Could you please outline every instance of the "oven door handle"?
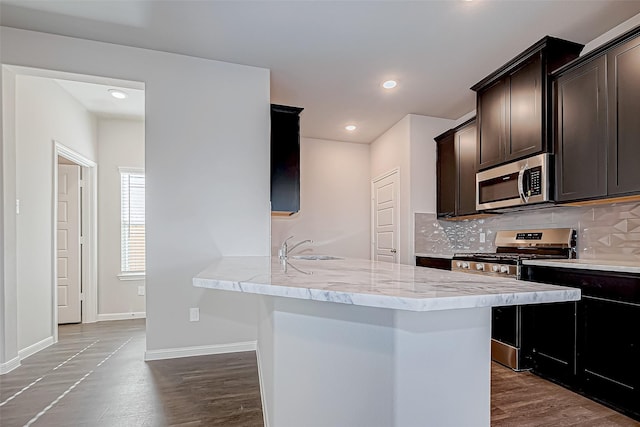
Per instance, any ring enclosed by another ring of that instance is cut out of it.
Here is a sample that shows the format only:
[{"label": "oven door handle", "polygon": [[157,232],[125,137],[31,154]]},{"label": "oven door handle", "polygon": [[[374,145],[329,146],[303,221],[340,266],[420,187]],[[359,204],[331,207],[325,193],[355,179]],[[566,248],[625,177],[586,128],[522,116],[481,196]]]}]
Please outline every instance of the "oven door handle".
[{"label": "oven door handle", "polygon": [[520,170],[518,176],[518,189],[519,195],[524,204],[528,204],[529,197],[526,196],[524,186],[524,175],[528,168],[528,164],[527,162]]}]

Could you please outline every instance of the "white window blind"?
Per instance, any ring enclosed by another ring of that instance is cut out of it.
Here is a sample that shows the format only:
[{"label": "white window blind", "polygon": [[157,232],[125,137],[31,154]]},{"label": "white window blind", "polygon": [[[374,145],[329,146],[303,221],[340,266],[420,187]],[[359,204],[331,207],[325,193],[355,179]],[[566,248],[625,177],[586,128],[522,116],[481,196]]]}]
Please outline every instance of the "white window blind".
[{"label": "white window blind", "polygon": [[144,274],[145,270],[145,176],[143,171],[120,168],[121,180],[121,270],[123,274]]}]

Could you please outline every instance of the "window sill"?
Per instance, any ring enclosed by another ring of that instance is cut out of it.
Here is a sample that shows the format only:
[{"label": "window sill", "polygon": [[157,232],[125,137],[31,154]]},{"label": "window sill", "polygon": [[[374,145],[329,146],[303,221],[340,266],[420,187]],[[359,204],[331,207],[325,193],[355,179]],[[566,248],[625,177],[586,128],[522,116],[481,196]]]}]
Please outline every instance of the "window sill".
[{"label": "window sill", "polygon": [[145,280],[146,275],[144,274],[146,273],[122,273],[117,275],[118,279],[122,281],[132,281]]}]

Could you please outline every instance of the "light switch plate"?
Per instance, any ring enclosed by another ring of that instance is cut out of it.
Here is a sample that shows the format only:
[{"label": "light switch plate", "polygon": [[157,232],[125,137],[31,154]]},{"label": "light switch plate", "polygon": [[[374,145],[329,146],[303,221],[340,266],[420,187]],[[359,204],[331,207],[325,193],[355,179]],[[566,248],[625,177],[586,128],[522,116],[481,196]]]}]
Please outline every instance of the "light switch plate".
[{"label": "light switch plate", "polygon": [[143,286],[138,286],[137,292],[139,296],[144,296],[145,294],[145,287]]},{"label": "light switch plate", "polygon": [[190,308],[190,319],[188,319],[192,322],[196,322],[199,321],[199,308],[195,307],[197,308]]}]

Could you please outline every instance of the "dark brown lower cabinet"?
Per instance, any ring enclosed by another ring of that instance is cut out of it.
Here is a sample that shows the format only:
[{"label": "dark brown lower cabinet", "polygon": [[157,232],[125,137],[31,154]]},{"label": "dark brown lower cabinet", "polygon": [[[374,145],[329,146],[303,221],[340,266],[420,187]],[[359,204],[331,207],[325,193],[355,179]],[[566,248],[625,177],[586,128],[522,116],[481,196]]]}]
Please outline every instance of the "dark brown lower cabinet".
[{"label": "dark brown lower cabinet", "polygon": [[640,382],[638,365],[640,364],[640,306],[617,301],[593,298],[585,296],[581,304],[583,329],[579,361],[579,370],[582,375],[582,388],[586,394],[616,407],[627,408],[635,413],[636,417],[640,416]]},{"label": "dark brown lower cabinet", "polygon": [[522,349],[525,361],[525,367],[530,367],[537,373],[541,373],[554,379],[554,381],[568,387],[576,386],[576,326],[577,302],[546,304],[527,306],[523,306],[523,338]]},{"label": "dark brown lower cabinet", "polygon": [[635,419],[640,421],[640,274],[531,266],[524,266],[522,274],[526,280],[581,288],[582,300],[576,303],[543,304],[523,307],[522,324],[522,348],[525,365],[531,368],[533,373],[553,381],[613,408]]},{"label": "dark brown lower cabinet", "polygon": [[451,270],[451,259],[446,258],[434,257],[416,256],[416,266],[419,266],[444,270]]}]

